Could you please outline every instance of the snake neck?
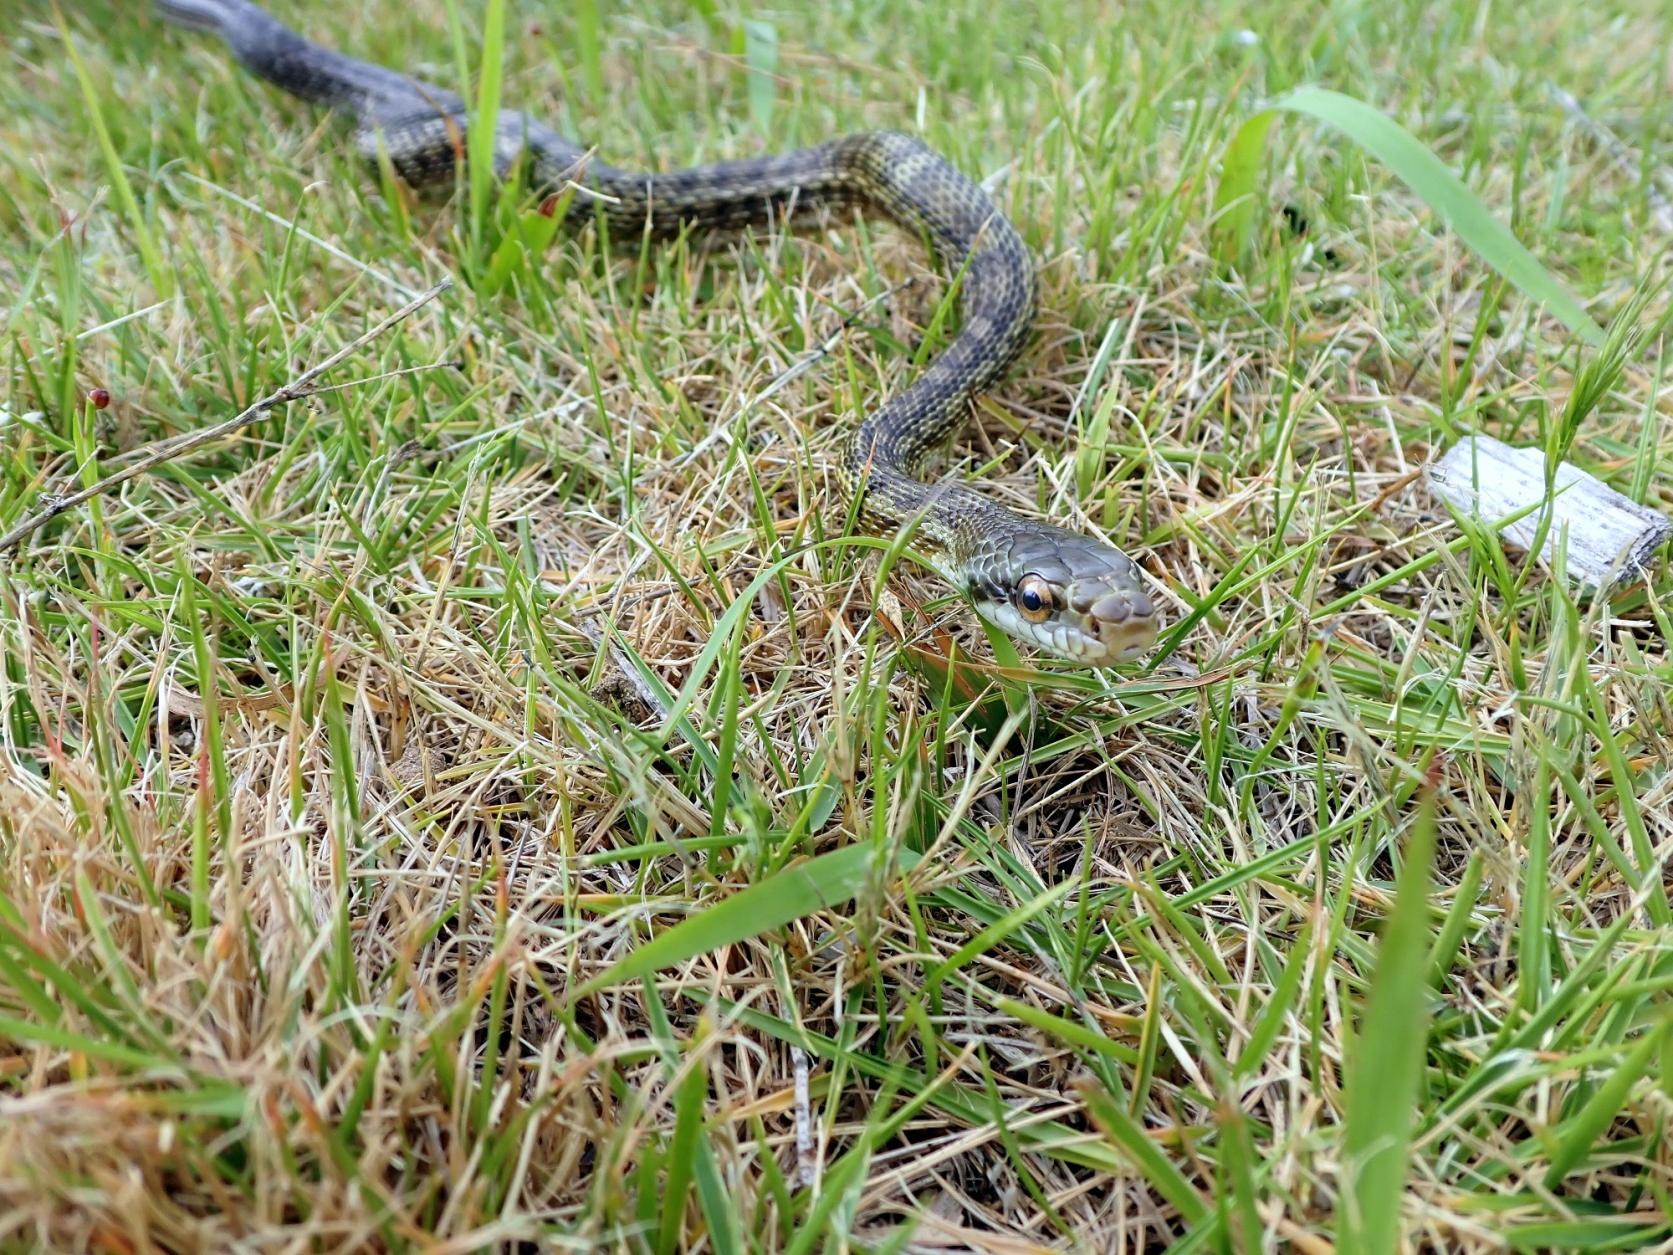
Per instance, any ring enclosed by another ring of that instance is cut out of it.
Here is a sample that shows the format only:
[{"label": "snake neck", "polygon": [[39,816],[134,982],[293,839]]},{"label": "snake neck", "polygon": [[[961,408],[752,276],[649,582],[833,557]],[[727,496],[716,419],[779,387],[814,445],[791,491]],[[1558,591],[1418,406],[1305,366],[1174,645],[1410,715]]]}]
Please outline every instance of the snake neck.
[{"label": "snake neck", "polygon": [[860,512],[872,527],[912,528],[915,540],[957,584],[968,585],[979,542],[1029,527],[1025,520],[958,482],[925,483],[925,466],[966,422],[973,396],[991,386],[1008,368],[1028,336],[1037,300],[1035,273],[1027,249],[1010,224],[997,217],[989,220],[955,257],[961,326],[957,335],[914,381],[857,424],[844,452],[844,474],[851,493],[860,494]]},{"label": "snake neck", "polygon": [[588,162],[577,172],[580,150],[545,129],[528,127],[523,141],[549,172],[562,163],[581,186],[599,195],[601,213],[621,230],[666,235],[691,227],[726,229],[790,217],[802,210],[844,205],[879,212],[931,242],[954,277],[961,329],[912,383],[857,423],[842,455],[842,479],[866,526],[879,532],[911,527],[915,542],[960,586],[970,584],[980,546],[1030,527],[1025,520],[958,483],[923,483],[924,466],[965,422],[973,396],[991,386],[1014,360],[1029,334],[1037,304],[1037,281],[1032,258],[1018,233],[981,189],[916,138],[887,132],[862,133],[796,152],[659,174],[636,173]]},{"label": "snake neck", "polygon": [[862,456],[863,440],[857,433],[849,439],[841,467],[843,482],[857,505],[858,518],[864,530],[884,535],[905,533],[912,547],[927,558],[961,591],[971,590],[973,561],[985,542],[1027,526],[1019,517],[958,480],[948,479],[931,484],[885,461]]}]

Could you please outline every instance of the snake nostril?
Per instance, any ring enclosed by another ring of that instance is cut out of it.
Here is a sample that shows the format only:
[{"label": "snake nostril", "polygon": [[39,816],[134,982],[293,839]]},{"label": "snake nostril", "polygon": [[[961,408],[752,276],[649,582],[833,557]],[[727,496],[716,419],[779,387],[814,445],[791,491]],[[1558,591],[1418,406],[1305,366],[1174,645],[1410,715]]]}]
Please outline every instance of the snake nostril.
[{"label": "snake nostril", "polygon": [[1101,598],[1092,605],[1090,612],[1094,618],[1102,622],[1120,623],[1125,621],[1133,611],[1132,599],[1126,593],[1110,593]]}]

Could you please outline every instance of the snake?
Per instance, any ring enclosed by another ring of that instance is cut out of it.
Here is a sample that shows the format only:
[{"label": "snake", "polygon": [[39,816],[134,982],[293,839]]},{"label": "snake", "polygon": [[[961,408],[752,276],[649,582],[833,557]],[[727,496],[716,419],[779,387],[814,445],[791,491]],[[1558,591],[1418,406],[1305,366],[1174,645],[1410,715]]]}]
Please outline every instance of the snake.
[{"label": "snake", "polygon": [[[693,231],[737,231],[835,210],[881,217],[926,240],[954,282],[957,330],[909,384],[851,421],[836,466],[846,503],[861,526],[884,535],[905,531],[913,548],[990,623],[1015,639],[1073,664],[1104,666],[1141,657],[1156,640],[1162,618],[1132,558],[1103,540],[1010,510],[958,478],[929,483],[923,470],[967,420],[974,399],[1008,371],[1031,335],[1039,301],[1037,266],[1021,234],[982,187],[922,140],[898,131],[866,130],[796,150],[660,172],[620,170],[521,111],[504,109],[494,119],[492,164],[496,177],[528,179],[538,191],[575,190],[555,200],[568,216],[602,215],[606,230],[666,238]],[[461,96],[389,68],[358,60],[303,37],[249,0],[155,0],[155,10],[169,22],[216,35],[244,70],[294,97],[352,116],[355,146],[369,161],[387,160],[401,180],[419,189],[454,181],[470,130],[469,108]]]}]

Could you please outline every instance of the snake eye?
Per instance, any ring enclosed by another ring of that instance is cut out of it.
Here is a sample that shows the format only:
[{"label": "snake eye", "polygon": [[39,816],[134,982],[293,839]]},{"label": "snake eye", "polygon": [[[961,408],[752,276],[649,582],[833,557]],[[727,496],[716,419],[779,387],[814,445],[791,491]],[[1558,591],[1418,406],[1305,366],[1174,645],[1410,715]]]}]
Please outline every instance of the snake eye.
[{"label": "snake eye", "polygon": [[1030,574],[1025,576],[1016,587],[1015,600],[1018,609],[1025,619],[1032,623],[1042,622],[1050,615],[1053,604],[1053,595],[1047,582],[1037,575]]}]

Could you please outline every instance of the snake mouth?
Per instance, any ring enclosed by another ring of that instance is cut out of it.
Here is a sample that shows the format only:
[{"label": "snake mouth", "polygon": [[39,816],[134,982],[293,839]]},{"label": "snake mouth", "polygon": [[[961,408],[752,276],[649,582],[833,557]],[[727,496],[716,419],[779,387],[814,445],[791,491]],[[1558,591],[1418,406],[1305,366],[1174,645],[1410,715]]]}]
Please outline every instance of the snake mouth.
[{"label": "snake mouth", "polygon": [[1140,618],[1131,619],[1121,624],[1103,624],[1099,626],[1098,642],[1101,647],[1102,659],[1097,665],[1131,661],[1145,654],[1155,643],[1159,633],[1160,620],[1153,614]]}]

